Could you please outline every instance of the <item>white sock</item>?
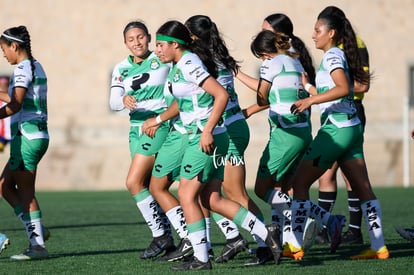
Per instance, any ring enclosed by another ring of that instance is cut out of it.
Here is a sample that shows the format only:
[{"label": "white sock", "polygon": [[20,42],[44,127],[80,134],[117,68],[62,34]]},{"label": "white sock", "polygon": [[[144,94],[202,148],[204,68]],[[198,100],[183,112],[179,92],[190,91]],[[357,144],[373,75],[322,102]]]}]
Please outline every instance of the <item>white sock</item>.
[{"label": "white sock", "polygon": [[285,210],[290,208],[291,202],[291,198],[286,194],[278,190],[272,190],[267,200],[269,204],[270,204],[272,208],[276,209],[281,213]]},{"label": "white sock", "polygon": [[298,248],[302,248],[303,246],[303,236],[306,224],[307,219],[309,215],[310,209],[310,201],[308,200],[293,200],[291,209],[292,213],[291,224],[292,222],[293,239],[292,237],[291,243],[294,247]]},{"label": "white sock", "polygon": [[384,246],[384,240],[382,228],[382,213],[379,201],[376,199],[361,203],[361,210],[363,211],[364,217],[366,222],[371,243],[371,249],[377,251]]},{"label": "white sock", "polygon": [[276,224],[280,227],[278,228],[282,228],[283,224],[283,213],[276,209],[272,208],[271,211],[271,222],[272,224]]},{"label": "white sock", "polygon": [[328,211],[327,211],[318,205],[314,203],[315,202],[309,200],[310,207],[310,211],[308,214],[310,217],[318,221],[325,226],[327,226],[329,222],[330,216],[331,218],[331,213]]},{"label": "white sock", "polygon": [[238,225],[240,226],[249,232],[254,236],[255,235],[264,241],[265,241],[268,233],[267,229],[264,223],[261,221],[252,213],[245,208],[241,206],[239,211],[236,214],[233,221]]},{"label": "white sock", "polygon": [[161,222],[165,232],[166,233],[173,238],[173,233],[172,233],[170,220],[168,218],[166,214],[163,210],[158,203],[158,211],[160,215],[161,219]]},{"label": "white sock", "polygon": [[281,243],[283,244],[287,243],[291,243],[294,236],[292,229],[291,218],[291,209],[288,209],[283,212],[283,227],[281,227],[282,229],[282,238]]},{"label": "white sock", "polygon": [[213,212],[212,211],[212,216],[221,231],[224,235],[226,239],[226,240],[233,239],[239,236],[240,234],[239,230],[236,224],[232,221],[217,213]]},{"label": "white sock", "polygon": [[26,233],[30,242],[31,246],[39,246],[39,245],[44,247],[43,231],[42,226],[40,214],[40,211],[34,211],[29,214],[23,215],[23,219],[25,226]]},{"label": "white sock", "polygon": [[188,234],[184,215],[181,206],[177,206],[167,211],[166,215],[171,223],[176,232],[181,239],[185,238]]},{"label": "white sock", "polygon": [[207,239],[205,223],[205,219],[200,220],[200,221],[190,224],[187,225],[188,231],[188,238],[190,241],[193,248],[194,253],[194,257],[196,257],[199,261],[203,262],[207,262],[209,260],[208,256]]},{"label": "white sock", "polygon": [[137,206],[151,231],[154,238],[159,237],[165,234],[166,232],[164,228],[162,218],[159,212],[159,205],[150,193],[148,189],[146,188],[137,193],[134,197]]}]

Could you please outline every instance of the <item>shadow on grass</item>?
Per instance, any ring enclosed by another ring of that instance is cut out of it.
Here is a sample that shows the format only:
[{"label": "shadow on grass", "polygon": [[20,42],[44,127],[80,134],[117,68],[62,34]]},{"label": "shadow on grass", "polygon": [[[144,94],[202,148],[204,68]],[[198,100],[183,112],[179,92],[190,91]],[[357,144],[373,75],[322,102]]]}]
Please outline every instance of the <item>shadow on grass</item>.
[{"label": "shadow on grass", "polygon": [[[395,241],[386,243],[386,245],[390,253],[390,258],[399,258],[410,257],[414,256],[414,243],[408,243],[400,242],[400,239]],[[363,243],[365,244],[344,245],[339,247],[336,253],[331,255],[336,255],[342,259],[350,259],[350,257],[356,255],[370,247],[370,243]],[[321,256],[329,254],[329,249],[328,247],[322,248],[318,251],[313,250],[313,247],[310,252],[315,255],[320,254]]]},{"label": "shadow on grass", "polygon": [[88,251],[78,252],[54,253],[50,255],[48,259],[53,259],[67,257],[90,256],[99,255],[125,254],[123,253],[134,253],[143,251],[143,249],[126,249],[116,250],[112,249],[110,250]]},{"label": "shadow on grass", "polygon": [[[111,223],[96,223],[76,224],[61,225],[49,226],[47,224],[47,228],[51,230],[56,229],[70,229],[77,228],[96,227],[117,226],[129,226],[146,225],[146,222],[127,222],[129,223],[122,222],[116,223],[118,222],[113,222]],[[4,231],[21,231],[23,227],[15,228],[9,228],[5,227],[1,229]]]}]

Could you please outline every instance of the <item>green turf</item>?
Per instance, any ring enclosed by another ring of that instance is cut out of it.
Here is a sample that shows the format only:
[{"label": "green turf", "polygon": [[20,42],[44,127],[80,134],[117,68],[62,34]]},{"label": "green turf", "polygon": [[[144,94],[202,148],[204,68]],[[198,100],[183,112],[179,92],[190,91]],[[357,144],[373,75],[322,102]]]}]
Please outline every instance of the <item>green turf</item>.
[{"label": "green turf", "polygon": [[[22,252],[28,245],[22,225],[17,220],[8,204],[4,200],[0,200],[0,231],[7,234],[12,244],[0,255],[0,274],[165,274],[174,263],[161,263],[156,261],[138,259],[141,253],[150,242],[150,232],[127,191],[109,191],[107,192],[38,192],[37,196],[41,205],[44,224],[50,229],[52,236],[46,244],[51,257],[46,260],[27,262],[14,262],[9,260],[10,256]],[[313,246],[300,263],[284,258],[279,266],[270,264],[254,267],[243,267],[243,263],[250,257],[247,253],[241,253],[231,262],[224,264],[213,263],[213,269],[209,274],[241,274],[242,272],[252,274],[407,274],[411,273],[414,266],[414,245],[403,239],[395,232],[394,226],[414,226],[413,216],[414,202],[414,188],[375,188],[376,193],[382,205],[385,240],[392,257],[384,261],[376,260],[352,261],[347,258],[368,246],[368,236],[364,226],[364,234],[365,246],[341,246],[335,254],[329,254],[329,247],[320,245]],[[225,241],[216,225],[212,223],[211,237],[215,254],[219,254]],[[334,213],[347,215],[346,190],[340,190]],[[269,217],[269,207],[253,196],[267,217]],[[247,231],[241,233],[250,241],[249,246],[254,249],[255,245]],[[312,190],[312,198],[316,197],[316,190]]]}]

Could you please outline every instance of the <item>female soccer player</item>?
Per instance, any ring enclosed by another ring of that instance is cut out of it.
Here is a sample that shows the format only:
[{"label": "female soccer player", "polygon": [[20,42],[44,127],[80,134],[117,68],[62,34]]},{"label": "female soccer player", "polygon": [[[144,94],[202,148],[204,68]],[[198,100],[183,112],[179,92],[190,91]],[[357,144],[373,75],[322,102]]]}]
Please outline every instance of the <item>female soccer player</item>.
[{"label": "female soccer player", "polygon": [[[332,14],[320,14],[316,22],[312,37],[316,48],[322,50],[324,54],[316,78],[316,86],[311,85],[303,75],[303,84],[305,88],[312,96],[298,101],[293,104],[291,109],[293,113],[302,113],[315,104],[319,104],[321,111],[321,127],[308,149],[300,164],[293,180],[292,227],[296,238],[289,244],[292,254],[301,254],[303,258],[302,237],[305,223],[310,211],[317,209],[312,207],[309,198],[309,189],[313,182],[318,178],[337,161],[341,169],[350,181],[352,189],[358,194],[366,221],[371,242],[371,247],[360,254],[352,257],[352,259],[387,259],[389,255],[388,249],[384,244],[381,207],[371,187],[363,154],[363,131],[353,100],[353,81],[357,81],[363,84],[369,83],[370,74],[364,70],[359,55],[354,31],[348,19]],[[331,247],[331,252],[335,251],[339,241],[339,237]],[[343,42],[343,50],[337,46]]]},{"label": "female soccer player", "polygon": [[139,21],[132,21],[125,26],[123,33],[125,46],[132,54],[116,65],[113,71],[110,93],[110,106],[112,110],[119,111],[125,109],[129,109],[130,121],[129,146],[132,159],[126,181],[126,186],[135,201],[138,208],[148,225],[152,233],[153,240],[141,255],[142,260],[155,257],[165,250],[170,250],[174,248],[173,239],[165,223],[167,219],[148,189],[151,174],[156,154],[163,143],[169,131],[169,125],[164,123],[159,126],[154,136],[150,136],[143,132],[142,125],[148,118],[156,116],[167,108],[163,94],[164,84],[169,70],[169,66],[160,62],[158,58],[149,48],[151,37],[145,24]]},{"label": "female soccer player", "polygon": [[[230,55],[225,43],[220,34],[216,25],[208,16],[202,15],[196,15],[189,18],[185,23],[191,34],[195,44],[210,51],[216,64],[218,72],[217,81],[225,88],[229,95],[229,99],[225,110],[222,117],[229,137],[229,148],[226,157],[226,162],[222,187],[226,197],[239,203],[253,213],[262,221],[264,220],[262,212],[256,204],[249,196],[246,189],[245,182],[246,173],[244,153],[249,142],[250,134],[248,125],[239,105],[238,96],[235,90],[233,74],[236,74],[239,68],[238,62]],[[226,244],[216,262],[220,263],[225,262],[233,258],[240,252],[247,248],[247,241],[243,238],[235,224],[230,220],[216,213],[212,213],[212,215],[227,240]]]},{"label": "female soccer player", "polygon": [[[278,224],[283,233],[282,242],[287,243],[292,234],[290,224],[290,198],[286,197],[291,194],[291,179],[297,164],[303,154],[304,150],[311,140],[311,133],[309,116],[310,112],[300,115],[292,115],[286,107],[301,97],[308,96],[301,84],[301,72],[306,71],[310,76],[315,74],[311,57],[302,40],[293,33],[293,24],[289,17],[284,14],[276,13],[266,17],[262,25],[263,32],[258,35],[251,44],[252,53],[257,57],[263,59],[260,75],[260,79],[253,78],[241,72],[237,73],[237,78],[258,94],[258,104],[251,105],[246,110],[246,115],[249,116],[270,106],[269,118],[270,126],[270,138],[266,148],[263,153],[256,177],[255,192],[258,196],[272,206],[272,222]],[[259,248],[255,256],[265,262],[269,257],[268,251],[264,248]],[[293,124],[292,118],[297,119],[301,118],[303,120]],[[292,147],[285,146],[286,141],[292,143]],[[289,124],[285,124],[284,120],[290,120]],[[283,143],[278,142],[282,137]],[[277,33],[277,37],[271,33]]]},{"label": "female soccer player", "polygon": [[[221,196],[221,183],[223,179],[225,158],[228,147],[228,136],[221,120],[221,116],[227,104],[228,98],[228,93],[215,79],[217,75],[214,62],[209,51],[198,51],[197,47],[193,47],[191,36],[185,25],[177,21],[173,20],[165,23],[158,29],[156,47],[158,56],[163,63],[173,62],[173,66],[169,74],[167,84],[176,101],[173,105],[179,114],[188,135],[189,140],[181,163],[180,182],[178,192],[179,198],[187,224],[188,236],[194,250],[194,256],[192,260],[181,265],[171,267],[175,270],[212,269],[211,263],[208,256],[205,219],[199,204],[199,196],[202,203],[206,208],[233,220],[237,225],[262,238],[271,247],[276,263],[279,263],[281,251],[277,241],[276,231],[274,227],[267,227],[245,208],[236,203]],[[172,118],[162,116],[161,121]]]},{"label": "female soccer player", "polygon": [[[178,114],[174,108],[169,108],[155,117],[150,118],[143,124],[143,131],[149,136],[153,137],[161,123],[168,123],[170,127],[169,133],[162,145],[157,154],[152,172],[149,189],[151,193],[157,201],[180,238],[179,244],[175,250],[171,250],[157,260],[162,261],[175,261],[180,260],[193,254],[193,250],[190,242],[188,239],[188,234],[187,227],[182,208],[178,200],[169,190],[174,181],[179,181],[180,169],[183,156],[188,140],[188,135]],[[175,100],[168,87],[164,86],[164,96],[168,106],[172,106]],[[164,117],[170,117],[171,112],[177,115],[168,121],[162,122]]]},{"label": "female soccer player", "polygon": [[24,223],[30,244],[28,249],[21,254],[12,256],[12,260],[27,260],[47,258],[49,253],[45,248],[40,208],[35,197],[35,181],[38,164],[47,150],[49,142],[49,137],[47,123],[48,118],[47,107],[47,78],[42,66],[32,55],[30,35],[25,25],[7,29],[0,35],[0,45],[6,58],[10,64],[16,65],[9,86],[10,101],[0,109],[0,119],[11,116],[11,139],[10,157],[1,175],[2,189],[3,195]]},{"label": "female soccer player", "polygon": [[[360,205],[360,201],[357,194],[352,190],[348,180],[342,172],[343,179],[346,185],[348,196],[349,222],[348,229],[341,237],[341,244],[362,244],[363,241],[361,229],[362,217],[362,213]],[[338,165],[336,162],[332,167],[325,172],[319,179],[319,189],[318,204],[327,211],[331,211],[333,208],[336,200],[337,192],[337,177]],[[363,130],[365,129],[366,119],[363,101],[365,93],[370,89],[370,82],[364,84],[354,81],[354,103],[357,111],[357,115],[361,122]],[[364,70],[369,71],[369,56],[367,48],[363,40],[357,35],[356,36],[359,54]],[[342,10],[335,6],[328,6],[321,11],[321,14],[334,14],[345,19],[345,14]],[[325,227],[322,230],[315,240],[316,243],[327,243],[330,241],[328,240]],[[342,48],[342,43],[338,46]]]}]

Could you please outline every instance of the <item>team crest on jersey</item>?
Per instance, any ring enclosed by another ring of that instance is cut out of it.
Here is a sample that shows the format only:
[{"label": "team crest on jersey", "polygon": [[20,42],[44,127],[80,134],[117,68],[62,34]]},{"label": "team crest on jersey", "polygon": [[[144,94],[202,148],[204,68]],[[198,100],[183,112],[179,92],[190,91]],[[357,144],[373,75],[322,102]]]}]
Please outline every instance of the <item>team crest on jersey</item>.
[{"label": "team crest on jersey", "polygon": [[151,62],[150,64],[150,68],[153,70],[155,70],[159,68],[160,66],[160,64],[158,60],[157,59],[153,59],[149,62]]},{"label": "team crest on jersey", "polygon": [[178,82],[180,78],[180,76],[181,72],[178,68],[174,75],[173,80],[174,82]]}]

